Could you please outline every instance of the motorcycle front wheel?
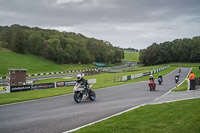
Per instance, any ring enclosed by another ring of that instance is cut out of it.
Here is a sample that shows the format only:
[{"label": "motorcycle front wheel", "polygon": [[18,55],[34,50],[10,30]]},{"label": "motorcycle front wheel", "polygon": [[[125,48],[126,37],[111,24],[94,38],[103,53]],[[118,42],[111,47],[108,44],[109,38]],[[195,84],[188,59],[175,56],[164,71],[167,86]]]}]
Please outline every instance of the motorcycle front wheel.
[{"label": "motorcycle front wheel", "polygon": [[82,94],[79,92],[75,92],[74,97],[75,102],[80,103],[82,100]]},{"label": "motorcycle front wheel", "polygon": [[96,99],[96,95],[94,91],[91,91],[90,94],[90,100],[93,101]]}]

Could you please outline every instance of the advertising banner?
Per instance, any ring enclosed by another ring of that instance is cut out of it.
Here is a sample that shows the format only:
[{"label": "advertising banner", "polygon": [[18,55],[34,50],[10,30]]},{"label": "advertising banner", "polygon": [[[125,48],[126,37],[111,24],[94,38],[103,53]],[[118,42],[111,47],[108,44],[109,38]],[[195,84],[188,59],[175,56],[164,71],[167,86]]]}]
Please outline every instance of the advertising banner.
[{"label": "advertising banner", "polygon": [[55,87],[54,83],[45,83],[41,84],[33,84],[32,86],[32,90],[37,89],[42,89],[51,88],[55,88]]},{"label": "advertising banner", "polygon": [[56,86],[59,87],[64,87],[65,86],[65,82],[56,82]]},{"label": "advertising banner", "polygon": [[65,82],[65,86],[74,86],[76,83],[76,81],[65,81],[64,84]]},{"label": "advertising banner", "polygon": [[12,86],[10,87],[10,91],[13,92],[24,91],[31,90],[31,85],[24,85],[20,86]]},{"label": "advertising banner", "polygon": [[1,86],[0,89],[0,94],[6,93],[10,93],[10,87],[8,86]]}]

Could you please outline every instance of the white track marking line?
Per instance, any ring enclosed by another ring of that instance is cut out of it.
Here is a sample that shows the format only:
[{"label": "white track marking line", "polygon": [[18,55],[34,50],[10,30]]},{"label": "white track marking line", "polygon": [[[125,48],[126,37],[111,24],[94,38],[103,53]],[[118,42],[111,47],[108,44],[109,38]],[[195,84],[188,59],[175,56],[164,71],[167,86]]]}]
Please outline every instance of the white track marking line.
[{"label": "white track marking line", "polygon": [[187,100],[198,98],[200,98],[200,96],[195,97],[185,98],[173,100],[164,101],[155,103],[149,103],[148,105],[158,104],[167,103],[174,102],[178,101]]},{"label": "white track marking line", "polygon": [[76,131],[80,129],[94,124],[100,122],[104,120],[106,120],[115,116],[117,116],[129,111],[133,110],[142,106],[145,106],[147,104],[143,104],[136,106],[132,108],[126,110],[113,115],[107,117],[96,121],[82,126],[78,127],[74,129],[63,132],[63,133],[67,133]]}]

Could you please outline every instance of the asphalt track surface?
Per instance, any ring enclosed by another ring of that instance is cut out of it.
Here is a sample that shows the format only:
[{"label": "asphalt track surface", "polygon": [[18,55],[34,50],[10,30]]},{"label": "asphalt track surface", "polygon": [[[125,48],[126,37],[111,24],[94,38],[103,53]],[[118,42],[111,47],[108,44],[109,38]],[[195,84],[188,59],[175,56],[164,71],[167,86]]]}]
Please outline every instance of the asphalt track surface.
[{"label": "asphalt track surface", "polygon": [[[163,77],[164,81],[162,85],[157,85],[157,91],[150,91],[148,86],[147,81],[144,81],[136,83],[132,83],[124,85],[95,90],[97,97],[96,101],[84,101],[81,103],[75,103],[73,98],[73,94],[64,95],[56,97],[49,98],[19,103],[7,105],[0,106],[0,133],[5,133],[59,133],[73,129],[84,125],[104,118],[123,111],[134,107],[143,104],[150,102],[154,99],[159,97],[167,92],[171,89],[175,87],[174,76],[178,73],[178,69]],[[187,75],[191,68],[182,68],[179,83],[185,79]]]}]

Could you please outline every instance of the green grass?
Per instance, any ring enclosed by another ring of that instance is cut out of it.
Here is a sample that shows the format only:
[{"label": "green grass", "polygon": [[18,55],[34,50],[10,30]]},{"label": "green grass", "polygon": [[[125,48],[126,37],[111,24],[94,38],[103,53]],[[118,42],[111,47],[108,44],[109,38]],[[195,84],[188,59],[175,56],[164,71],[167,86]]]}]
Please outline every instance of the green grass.
[{"label": "green grass", "polygon": [[139,62],[139,52],[127,51],[126,49],[124,52],[124,58],[125,56],[124,60],[135,62]]},{"label": "green grass", "polygon": [[188,82],[186,81],[184,81],[183,84],[182,84],[178,87],[172,90],[173,91],[186,91],[188,87]]},{"label": "green grass", "polygon": [[0,76],[7,76],[8,70],[8,68],[27,69],[27,74],[41,73],[48,72],[56,72],[70,70],[74,70],[92,68],[97,68],[97,67],[91,64],[80,64],[82,65],[76,64],[71,64],[59,65],[53,62],[33,55],[27,54],[18,54],[10,51],[6,49],[0,47]]},{"label": "green grass", "polygon": [[161,104],[157,105],[150,105],[144,106],[128,112],[122,114],[103,121],[81,129],[77,131],[74,132],[77,133],[130,133],[199,133],[200,129],[200,109],[199,102],[200,104],[200,99],[195,99],[193,100],[189,100],[170,103]]},{"label": "green grass", "polygon": [[37,90],[25,91],[12,93],[0,94],[0,105],[5,104],[13,103],[18,102],[26,101],[31,100],[44,98],[56,96],[64,94],[72,93],[73,92],[73,88],[72,86],[70,87],[63,87],[57,88],[43,89]]}]

